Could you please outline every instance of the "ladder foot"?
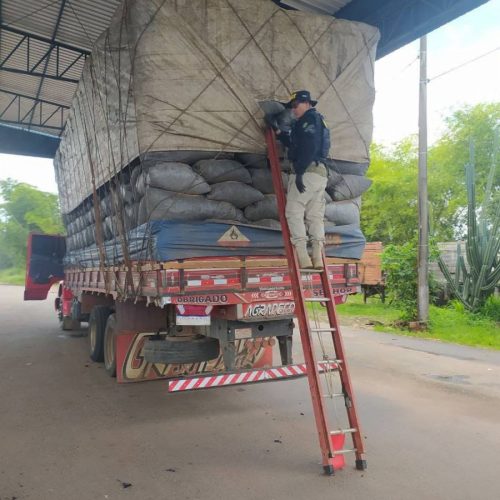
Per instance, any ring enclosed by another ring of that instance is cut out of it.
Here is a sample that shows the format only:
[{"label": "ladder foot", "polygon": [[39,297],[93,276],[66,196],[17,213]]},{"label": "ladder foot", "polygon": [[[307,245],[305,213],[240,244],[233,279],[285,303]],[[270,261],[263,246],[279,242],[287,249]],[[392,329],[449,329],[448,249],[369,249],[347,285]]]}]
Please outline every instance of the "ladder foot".
[{"label": "ladder foot", "polygon": [[325,475],[333,476],[335,473],[334,467],[331,465],[324,465],[323,468]]},{"label": "ladder foot", "polygon": [[362,459],[357,459],[356,462],[356,469],[359,470],[363,471],[367,469],[367,464],[366,460]]}]

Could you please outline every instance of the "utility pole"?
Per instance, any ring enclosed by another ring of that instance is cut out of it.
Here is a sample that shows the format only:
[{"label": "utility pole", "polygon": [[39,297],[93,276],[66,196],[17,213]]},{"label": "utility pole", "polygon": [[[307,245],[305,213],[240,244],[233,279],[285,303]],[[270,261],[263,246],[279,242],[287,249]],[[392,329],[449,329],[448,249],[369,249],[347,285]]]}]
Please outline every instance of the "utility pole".
[{"label": "utility pole", "polygon": [[419,95],[419,145],[418,168],[418,200],[419,222],[418,259],[418,320],[422,326],[426,326],[429,319],[429,297],[428,274],[429,248],[428,198],[427,179],[427,67],[427,38],[424,34],[420,39],[420,72]]}]

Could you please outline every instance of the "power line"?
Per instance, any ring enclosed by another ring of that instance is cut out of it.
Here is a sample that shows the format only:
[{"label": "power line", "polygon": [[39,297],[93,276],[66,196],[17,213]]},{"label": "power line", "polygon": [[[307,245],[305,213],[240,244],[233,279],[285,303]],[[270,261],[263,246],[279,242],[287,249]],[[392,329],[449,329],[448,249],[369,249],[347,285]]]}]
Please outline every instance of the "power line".
[{"label": "power line", "polygon": [[[419,60],[419,56],[417,55],[412,61],[402,68],[399,74],[403,73],[407,69],[412,66],[415,62]],[[399,76],[398,74],[397,76]]]},{"label": "power line", "polygon": [[437,75],[432,78],[428,79],[428,83],[429,82],[447,74],[463,67],[484,57],[500,49],[500,46],[497,47],[474,58],[467,61],[457,66],[451,68]]}]

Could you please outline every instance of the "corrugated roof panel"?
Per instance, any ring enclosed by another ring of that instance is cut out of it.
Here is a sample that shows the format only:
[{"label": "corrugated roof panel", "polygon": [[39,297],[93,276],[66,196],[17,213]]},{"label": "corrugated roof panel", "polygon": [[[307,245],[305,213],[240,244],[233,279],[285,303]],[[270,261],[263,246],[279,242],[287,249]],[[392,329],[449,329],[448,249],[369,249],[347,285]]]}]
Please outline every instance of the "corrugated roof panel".
[{"label": "corrugated roof panel", "polygon": [[7,25],[32,33],[34,33],[51,38],[59,11],[61,0],[45,0],[41,1],[33,0],[25,0],[21,1],[15,0],[2,0],[2,22]]},{"label": "corrugated roof panel", "polygon": [[[90,50],[95,40],[107,27],[111,17],[120,3],[120,0],[66,0],[56,37],[57,41],[65,43],[88,50]],[[41,35],[50,39],[52,37],[60,10],[62,0],[55,0],[40,2],[36,0],[2,0],[2,22],[8,26],[12,26],[27,32]]]},{"label": "corrugated roof panel", "polygon": [[[16,46],[21,42],[22,42],[5,63],[5,67],[10,68],[25,69],[29,66],[32,69],[35,65],[47,52],[49,45],[43,42],[32,39],[29,43],[29,61],[28,60],[28,43],[26,39],[23,42],[23,36],[18,34],[4,31],[2,33],[2,47],[0,53],[2,58],[7,57]],[[43,70],[43,63],[35,69],[40,72]]]},{"label": "corrugated roof panel", "polygon": [[0,89],[1,89],[26,95],[35,96],[37,91],[40,78],[28,75],[0,72]]},{"label": "corrugated roof panel", "polygon": [[57,39],[84,48],[90,49],[93,44],[100,34],[108,27],[110,19],[120,3],[120,0],[111,0],[104,2],[101,0],[80,0],[77,2],[73,0],[67,3],[64,14],[59,27]]},{"label": "corrugated roof panel", "polygon": [[40,98],[46,100],[57,102],[63,105],[70,106],[75,90],[76,92],[77,85],[71,83],[45,79],[40,93]]}]

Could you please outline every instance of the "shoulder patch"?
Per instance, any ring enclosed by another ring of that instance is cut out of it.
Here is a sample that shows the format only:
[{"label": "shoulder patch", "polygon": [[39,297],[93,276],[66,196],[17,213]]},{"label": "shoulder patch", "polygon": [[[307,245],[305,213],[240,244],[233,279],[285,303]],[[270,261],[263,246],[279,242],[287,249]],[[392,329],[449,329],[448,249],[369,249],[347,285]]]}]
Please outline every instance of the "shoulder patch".
[{"label": "shoulder patch", "polygon": [[304,128],[304,132],[307,133],[314,134],[316,131],[316,127],[314,123],[309,123],[305,122],[303,126]]}]

